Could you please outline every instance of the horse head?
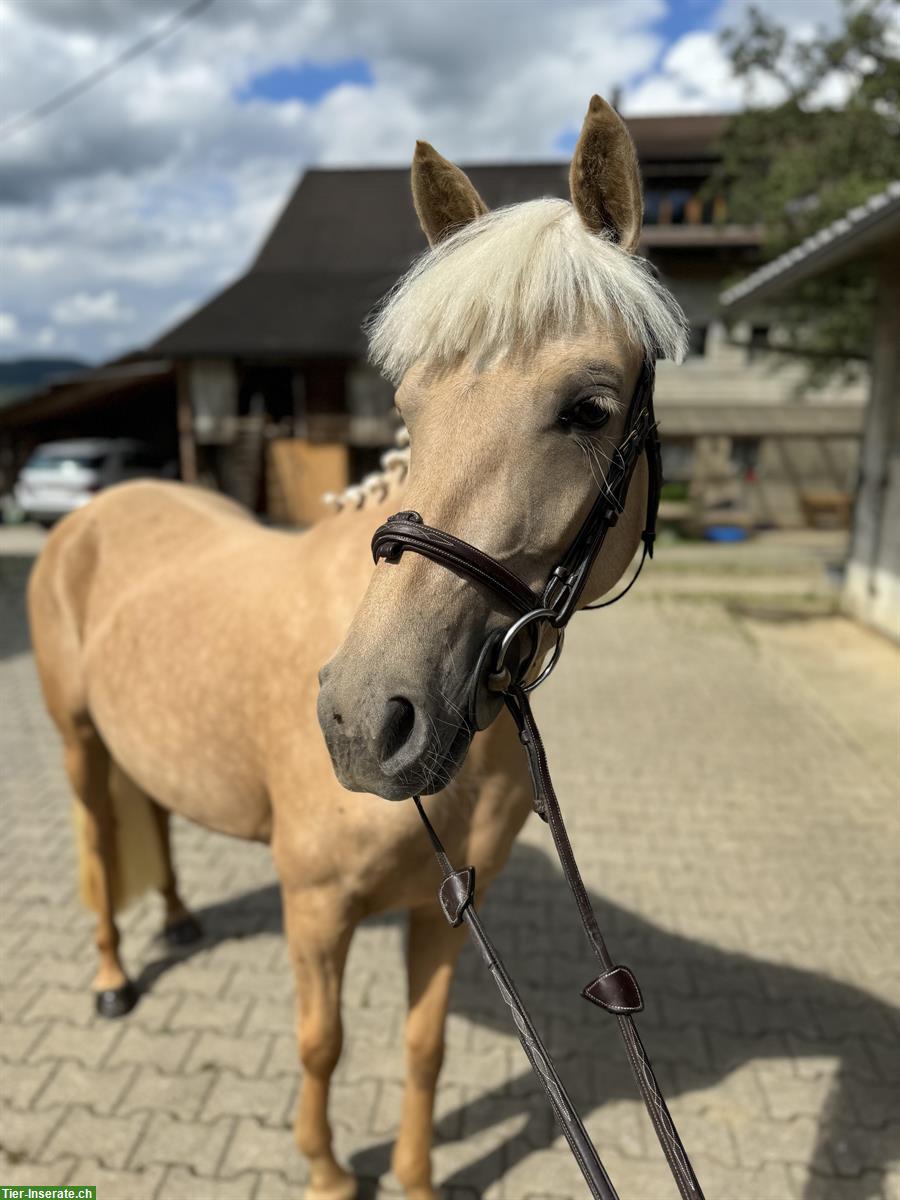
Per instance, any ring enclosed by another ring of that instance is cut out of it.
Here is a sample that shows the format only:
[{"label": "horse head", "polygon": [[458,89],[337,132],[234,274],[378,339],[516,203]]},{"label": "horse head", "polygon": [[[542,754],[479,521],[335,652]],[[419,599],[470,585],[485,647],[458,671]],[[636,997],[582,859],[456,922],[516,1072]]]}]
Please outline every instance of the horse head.
[{"label": "horse head", "polygon": [[[571,200],[539,199],[490,212],[466,174],[420,141],[412,163],[412,197],[430,247],[395,288],[370,325],[372,359],[396,385],[396,402],[410,435],[410,467],[404,505],[428,523],[482,550],[539,594],[606,484],[610,465],[622,441],[633,395],[646,363],[660,356],[682,357],[685,321],[676,303],[635,253],[641,230],[641,185],[635,148],[623,121],[600,97],[593,97],[570,169]],[[464,759],[473,734],[473,686],[478,708],[491,721],[502,707],[477,670],[490,635],[510,625],[510,612],[495,591],[416,554],[406,554],[394,565],[379,564],[342,646],[322,671],[318,713],[335,769],[344,787],[397,799],[444,788]],[[610,530],[579,599],[583,605],[610,590],[625,572],[639,543],[647,504],[647,462],[637,462],[620,518]]]}]

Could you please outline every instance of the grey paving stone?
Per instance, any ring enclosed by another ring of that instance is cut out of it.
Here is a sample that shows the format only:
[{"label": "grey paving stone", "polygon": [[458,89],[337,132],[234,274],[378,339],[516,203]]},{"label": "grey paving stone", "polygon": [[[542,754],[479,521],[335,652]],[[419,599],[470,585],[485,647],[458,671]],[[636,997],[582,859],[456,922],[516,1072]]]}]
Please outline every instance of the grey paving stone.
[{"label": "grey paving stone", "polygon": [[158,1195],[166,1200],[204,1200],[205,1196],[212,1200],[264,1200],[264,1194],[259,1191],[259,1174],[250,1172],[232,1179],[213,1178],[197,1175],[187,1167],[169,1167],[166,1173]]},{"label": "grey paving stone", "polygon": [[186,996],[170,1015],[169,1024],[173,1030],[189,1029],[210,1030],[225,1034],[235,1034],[241,1028],[250,1008],[251,1002],[245,998],[225,999],[217,997],[207,997],[202,1004],[198,1004]]},{"label": "grey paving stone", "polygon": [[33,1161],[16,1153],[10,1157],[4,1149],[0,1147],[0,1167],[4,1186],[19,1187],[38,1184],[48,1186],[55,1186],[67,1183],[74,1179],[75,1159],[70,1157],[62,1157],[50,1163]]},{"label": "grey paving stone", "polygon": [[300,1068],[299,1061],[299,1053],[296,1038],[294,1034],[283,1033],[270,1036],[268,1052],[264,1061],[263,1072],[267,1077],[275,1077],[286,1074],[295,1078]]},{"label": "grey paving stone", "polygon": [[107,1022],[83,1028],[60,1019],[48,1023],[40,1022],[36,1027],[42,1031],[38,1039],[32,1046],[29,1053],[29,1061],[40,1062],[51,1060],[73,1060],[87,1067],[96,1067],[110,1060],[110,1052],[128,1031],[113,1023]]},{"label": "grey paving stone", "polygon": [[287,995],[281,999],[259,998],[248,1000],[250,1007],[241,1031],[248,1034],[269,1033],[290,1035],[294,1028],[296,1019],[296,1003],[293,995]]},{"label": "grey paving stone", "polygon": [[197,1121],[184,1121],[160,1112],[153,1112],[149,1118],[137,1113],[133,1119],[142,1123],[143,1133],[131,1159],[130,1166],[140,1168],[157,1163],[177,1165],[188,1163],[199,1176],[215,1176],[232,1137],[234,1122],[227,1117],[208,1124]]},{"label": "grey paving stone", "polygon": [[210,963],[202,964],[193,959],[187,959],[180,963],[176,962],[170,969],[164,972],[154,984],[154,994],[174,994],[180,998],[187,995],[213,997],[221,995],[227,987],[235,968],[228,966],[220,966]]},{"label": "grey paving stone", "polygon": [[17,1023],[4,1019],[2,1026],[2,1042],[0,1042],[0,1051],[5,1062],[21,1062],[29,1058],[36,1046],[43,1046],[49,1027],[49,1021],[34,1025]]},{"label": "grey paving stone", "polygon": [[62,961],[49,958],[36,958],[31,960],[21,977],[23,983],[30,988],[46,985],[76,990],[81,989],[88,991],[95,969],[95,965],[89,957],[82,961]]},{"label": "grey paving stone", "polygon": [[133,1111],[159,1111],[186,1121],[197,1117],[216,1079],[216,1072],[166,1074],[151,1066],[128,1068],[133,1072],[130,1085],[118,1104],[118,1111],[125,1113]]},{"label": "grey paving stone", "polygon": [[296,1200],[300,1193],[298,1184],[294,1182],[289,1182],[279,1173],[269,1170],[263,1170],[257,1173],[258,1177],[257,1191],[254,1200]]},{"label": "grey paving stone", "polygon": [[64,1110],[60,1108],[39,1112],[21,1111],[2,1105],[0,1109],[0,1152],[3,1156],[4,1165],[14,1166],[24,1160],[42,1161],[45,1156],[50,1163],[63,1154],[45,1155],[44,1151],[53,1132],[63,1119]]},{"label": "grey paving stone", "polygon": [[130,1066],[90,1068],[76,1062],[66,1060],[53,1064],[54,1072],[52,1078],[34,1103],[35,1108],[40,1109],[82,1104],[96,1114],[115,1114],[121,1111],[120,1100],[134,1075],[134,1068]]},{"label": "grey paving stone", "polygon": [[285,999],[293,1003],[293,978],[286,962],[283,970],[249,970],[242,966],[236,967],[231,973],[227,986],[227,996],[250,996],[265,999]]},{"label": "grey paving stone", "polygon": [[133,1025],[127,1025],[109,1060],[110,1065],[135,1064],[142,1066],[153,1066],[170,1073],[179,1069],[196,1043],[198,1035],[192,1031],[174,1032],[148,1032]]},{"label": "grey paving stone", "polygon": [[48,985],[37,991],[27,1009],[19,1017],[24,1024],[40,1020],[53,1020],[59,1018],[73,1025],[85,1028],[93,1024],[95,1020],[93,996],[89,990],[81,989],[69,989]]},{"label": "grey paving stone", "polygon": [[269,1036],[262,1034],[244,1037],[236,1037],[205,1031],[198,1036],[187,1062],[187,1070],[223,1069],[228,1068],[246,1077],[256,1076],[269,1052]]},{"label": "grey paving stone", "polygon": [[0,1091],[5,1102],[13,1108],[22,1109],[28,1108],[44,1087],[50,1077],[57,1069],[57,1063],[45,1062],[40,1064],[3,1062],[0,1065]]},{"label": "grey paving stone", "polygon": [[[142,1170],[121,1171],[108,1169],[93,1158],[83,1158],[75,1164],[66,1182],[95,1185],[97,1189],[98,1200],[152,1200],[166,1193],[160,1191],[165,1171],[163,1166],[152,1166]],[[198,1194],[195,1200],[204,1200]]]},{"label": "grey paving stone", "polygon": [[[657,594],[572,625],[564,664],[536,701],[552,767],[587,884],[598,899],[614,952],[636,970],[648,1003],[639,1025],[708,1195],[728,1200],[900,1200],[900,1060],[900,975],[884,949],[894,944],[900,826],[890,779],[898,652],[842,621],[775,625],[735,617],[719,604],[670,599]],[[0,1141],[13,1157],[0,1170],[4,1180],[97,1182],[102,1200],[299,1200],[306,1173],[290,1128],[299,1080],[292,981],[268,852],[175,821],[174,834],[183,892],[204,917],[205,941],[174,953],[157,940],[161,903],[155,895],[135,905],[122,919],[124,961],[145,992],[137,1009],[120,1023],[101,1023],[92,1015],[93,921],[76,902],[68,793],[57,746],[27,654],[0,658],[0,806],[14,817],[0,845],[0,1097]],[[577,997],[592,969],[542,823],[531,820],[481,909],[513,968],[622,1194],[646,1200],[671,1195],[671,1185],[610,1026]],[[449,1200],[576,1200],[584,1189],[476,954],[465,951],[452,995],[446,1068],[438,1094],[436,1173]],[[351,948],[344,1002],[345,1054],[336,1074],[331,1107],[338,1152],[358,1161],[385,1200],[400,1194],[388,1167],[403,1090],[404,924],[393,918],[366,923]],[[0,630],[21,619],[21,597],[6,592],[0,571]]]},{"label": "grey paving stone", "polygon": [[[41,995],[41,989],[33,984],[17,982],[11,986],[0,988],[0,1019],[4,1022],[11,1022],[19,1020],[23,1023],[28,1023],[28,1014]],[[28,972],[23,971],[23,976]]]},{"label": "grey paving stone", "polygon": [[140,1114],[129,1116],[98,1115],[80,1106],[73,1106],[66,1110],[64,1117],[55,1130],[43,1153],[50,1159],[60,1155],[77,1155],[88,1149],[96,1156],[101,1165],[110,1170],[120,1170],[125,1167],[146,1123],[146,1118]]},{"label": "grey paving stone", "polygon": [[[247,1079],[230,1071],[223,1071],[216,1076],[212,1088],[204,1102],[201,1117],[203,1121],[210,1121],[224,1114],[253,1117],[264,1124],[280,1126],[288,1122],[294,1090],[293,1080],[285,1076],[274,1079]],[[336,1105],[335,1112],[342,1111]]]},{"label": "grey paving stone", "polygon": [[236,1123],[233,1136],[230,1140],[221,1170],[223,1176],[238,1175],[246,1171],[267,1171],[274,1170],[295,1186],[308,1179],[308,1172],[298,1153],[291,1129],[266,1126],[250,1118],[241,1118]]}]

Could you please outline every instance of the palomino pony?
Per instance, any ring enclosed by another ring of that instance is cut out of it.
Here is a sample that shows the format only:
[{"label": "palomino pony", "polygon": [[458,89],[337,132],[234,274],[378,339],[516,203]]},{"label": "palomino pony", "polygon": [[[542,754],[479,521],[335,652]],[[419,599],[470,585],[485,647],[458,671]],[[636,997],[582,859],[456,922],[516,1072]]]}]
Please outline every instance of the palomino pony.
[{"label": "palomino pony", "polygon": [[[435,901],[436,867],[414,807],[380,802],[426,791],[452,858],[476,865],[482,889],[499,872],[530,809],[528,769],[506,713],[475,738],[462,712],[472,669],[487,632],[507,620],[495,597],[417,555],[372,569],[370,535],[401,502],[507,563],[531,586],[542,580],[592,503],[645,357],[683,353],[684,323],[675,303],[634,255],[641,228],[641,191],[634,146],[616,113],[595,96],[571,166],[572,202],[544,198],[490,214],[466,176],[422,142],[411,167],[414,202],[430,245],[372,322],[372,357],[399,386],[398,404],[411,434],[410,462],[389,474],[384,500],[341,512],[300,535],[266,530],[226,498],[176,484],[138,482],[109,490],[54,529],[30,579],[28,610],[45,701],[63,739],[66,767],[76,799],[84,890],[97,911],[98,970],[93,984],[100,1013],[120,1016],[136,999],[119,958],[115,914],[143,857],[160,852],[143,879],[162,890],[171,935],[191,934],[190,918],[179,896],[167,840],[171,811],[218,831],[270,843],[282,890],[285,926],[297,985],[297,1028],[304,1077],[294,1131],[311,1169],[307,1200],[346,1200],[356,1184],[334,1159],[327,1109],[329,1081],[341,1051],[340,981],[354,927],[370,913],[408,909],[407,1090],[392,1164],[410,1199],[433,1198],[431,1178],[432,1117],[450,983],[465,934],[449,927]],[[622,518],[610,534],[583,598],[586,603],[613,587],[632,559],[643,524],[647,478],[641,462]]]}]

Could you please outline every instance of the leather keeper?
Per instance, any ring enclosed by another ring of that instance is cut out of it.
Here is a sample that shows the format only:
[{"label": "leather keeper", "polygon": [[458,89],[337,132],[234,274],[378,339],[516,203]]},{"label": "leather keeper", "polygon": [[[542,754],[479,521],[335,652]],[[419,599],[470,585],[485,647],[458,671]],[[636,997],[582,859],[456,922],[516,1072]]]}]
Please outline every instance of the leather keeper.
[{"label": "leather keeper", "polygon": [[469,867],[454,872],[444,878],[439,888],[438,897],[441,908],[447,920],[452,927],[457,927],[462,923],[464,910],[474,900],[475,886],[475,867]]},{"label": "leather keeper", "polygon": [[609,1012],[617,1015],[641,1011],[643,1007],[643,1000],[637,981],[629,968],[619,965],[604,973],[584,988],[581,994],[586,999]]}]

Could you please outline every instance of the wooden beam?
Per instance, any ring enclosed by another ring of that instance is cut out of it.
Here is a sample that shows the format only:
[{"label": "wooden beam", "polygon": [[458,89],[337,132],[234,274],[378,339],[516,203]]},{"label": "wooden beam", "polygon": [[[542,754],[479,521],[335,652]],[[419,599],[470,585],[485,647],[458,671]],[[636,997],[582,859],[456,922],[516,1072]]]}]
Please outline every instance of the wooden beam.
[{"label": "wooden beam", "polygon": [[197,457],[190,380],[189,363],[180,360],[176,365],[177,418],[180,472],[182,481],[193,484],[197,483]]}]

